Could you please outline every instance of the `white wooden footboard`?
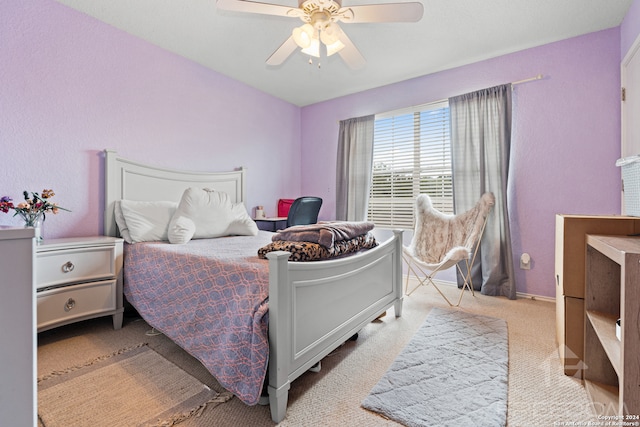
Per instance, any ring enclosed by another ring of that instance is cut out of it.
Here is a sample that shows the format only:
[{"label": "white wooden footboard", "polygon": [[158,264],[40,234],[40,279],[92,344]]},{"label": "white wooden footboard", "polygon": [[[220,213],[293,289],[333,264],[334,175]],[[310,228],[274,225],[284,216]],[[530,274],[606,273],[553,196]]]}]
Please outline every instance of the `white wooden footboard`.
[{"label": "white wooden footboard", "polygon": [[290,383],[386,310],[393,306],[396,318],[402,313],[402,231],[394,231],[394,237],[375,248],[346,258],[316,262],[288,262],[289,253],[280,251],[267,254],[270,272],[269,309],[269,336],[270,348],[268,393],[272,418],[275,423],[282,421],[285,416]]}]

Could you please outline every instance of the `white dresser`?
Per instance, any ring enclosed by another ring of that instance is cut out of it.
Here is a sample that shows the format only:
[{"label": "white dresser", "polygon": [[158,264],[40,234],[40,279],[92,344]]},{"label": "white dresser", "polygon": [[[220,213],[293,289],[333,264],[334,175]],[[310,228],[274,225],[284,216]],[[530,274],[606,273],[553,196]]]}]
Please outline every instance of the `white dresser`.
[{"label": "white dresser", "polygon": [[109,315],[113,316],[113,325],[115,329],[121,328],[123,319],[122,271],[123,255],[123,240],[119,238],[96,236],[45,240],[36,247],[35,272],[37,312],[37,328],[38,332],[78,321]]},{"label": "white dresser", "polygon": [[36,409],[36,357],[37,353],[36,338],[34,292],[33,294],[34,278],[33,268],[34,260],[35,234],[33,229],[0,226],[0,286],[2,293],[0,300],[0,382],[0,426],[37,426]]}]

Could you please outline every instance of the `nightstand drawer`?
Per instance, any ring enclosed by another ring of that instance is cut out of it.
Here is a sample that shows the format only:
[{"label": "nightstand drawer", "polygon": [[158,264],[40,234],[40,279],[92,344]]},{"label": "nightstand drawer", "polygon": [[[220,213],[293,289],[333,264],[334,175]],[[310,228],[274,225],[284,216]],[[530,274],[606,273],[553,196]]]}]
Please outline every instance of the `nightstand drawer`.
[{"label": "nightstand drawer", "polygon": [[37,251],[36,285],[38,289],[51,286],[80,282],[92,281],[115,277],[114,264],[115,251],[113,246],[99,246],[95,247],[75,248],[51,251]]},{"label": "nightstand drawer", "polygon": [[95,282],[63,287],[37,293],[37,326],[39,330],[54,324],[85,316],[90,317],[95,314],[116,309],[116,280]]}]

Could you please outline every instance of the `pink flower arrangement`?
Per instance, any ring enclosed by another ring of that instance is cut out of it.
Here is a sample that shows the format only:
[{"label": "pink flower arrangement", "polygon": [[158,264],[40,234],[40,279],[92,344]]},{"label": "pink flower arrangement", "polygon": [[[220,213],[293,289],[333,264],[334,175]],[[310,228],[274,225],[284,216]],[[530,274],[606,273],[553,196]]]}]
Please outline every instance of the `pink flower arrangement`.
[{"label": "pink flower arrangement", "polygon": [[25,226],[34,226],[40,219],[44,220],[46,212],[56,214],[61,210],[69,211],[70,210],[58,206],[57,203],[53,203],[49,200],[56,194],[51,190],[44,189],[41,194],[34,192],[30,193],[26,191],[23,192],[24,197],[24,201],[14,205],[12,199],[7,196],[0,197],[0,211],[7,213],[12,209],[15,211],[14,216],[19,215],[25,222]]}]

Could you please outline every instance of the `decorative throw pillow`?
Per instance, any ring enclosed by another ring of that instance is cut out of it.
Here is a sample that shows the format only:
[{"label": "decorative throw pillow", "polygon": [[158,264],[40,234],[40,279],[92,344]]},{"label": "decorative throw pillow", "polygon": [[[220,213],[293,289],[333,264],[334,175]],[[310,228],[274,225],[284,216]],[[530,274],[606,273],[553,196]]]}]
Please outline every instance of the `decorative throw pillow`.
[{"label": "decorative throw pillow", "polygon": [[[129,243],[134,243],[148,241],[164,241],[168,240],[168,226],[177,208],[177,203],[168,201],[154,201],[152,202],[142,201],[120,200],[120,207],[125,224],[121,226],[118,224],[123,238]],[[126,231],[123,234],[123,229],[127,231],[129,236],[127,241]]]},{"label": "decorative throw pillow", "polygon": [[233,235],[258,235],[258,227],[250,217],[243,203],[233,204],[227,193],[213,190],[196,188],[192,187],[184,191],[178,207],[169,224],[168,238],[171,243],[183,244],[192,239],[212,238]]}]

